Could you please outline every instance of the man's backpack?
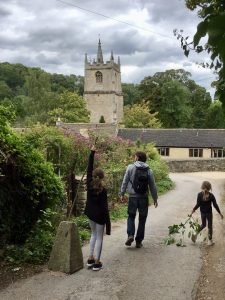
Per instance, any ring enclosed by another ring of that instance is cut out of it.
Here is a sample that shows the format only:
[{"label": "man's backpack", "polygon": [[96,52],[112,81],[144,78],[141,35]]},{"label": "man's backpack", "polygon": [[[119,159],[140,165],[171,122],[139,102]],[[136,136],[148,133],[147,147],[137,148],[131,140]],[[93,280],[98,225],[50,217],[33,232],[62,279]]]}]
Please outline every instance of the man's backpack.
[{"label": "man's backpack", "polygon": [[135,166],[135,171],[134,178],[132,184],[132,186],[134,190],[137,194],[146,194],[146,193],[148,189],[148,176],[149,167],[139,167]]}]

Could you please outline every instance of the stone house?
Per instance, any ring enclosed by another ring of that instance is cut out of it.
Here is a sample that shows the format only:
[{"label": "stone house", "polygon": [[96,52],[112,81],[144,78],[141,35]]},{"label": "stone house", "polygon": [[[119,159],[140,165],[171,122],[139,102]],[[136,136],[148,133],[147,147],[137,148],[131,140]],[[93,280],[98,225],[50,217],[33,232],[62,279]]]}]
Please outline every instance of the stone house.
[{"label": "stone house", "polygon": [[225,155],[224,151],[225,145],[225,129],[127,129],[123,128],[118,130],[118,136],[122,138],[127,139],[134,141],[139,140],[144,143],[154,143],[158,150],[161,156],[173,159],[178,159],[201,158],[207,159],[212,158],[223,158]]}]

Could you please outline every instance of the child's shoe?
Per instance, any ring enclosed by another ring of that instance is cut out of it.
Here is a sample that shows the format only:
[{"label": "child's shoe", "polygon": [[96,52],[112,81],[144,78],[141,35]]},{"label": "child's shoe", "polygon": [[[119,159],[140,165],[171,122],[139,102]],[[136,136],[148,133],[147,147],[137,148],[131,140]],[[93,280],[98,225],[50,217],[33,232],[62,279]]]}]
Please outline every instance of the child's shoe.
[{"label": "child's shoe", "polygon": [[95,263],[95,259],[88,259],[87,261],[87,265],[86,263],[87,267],[91,268],[89,267],[92,267]]},{"label": "child's shoe", "polygon": [[192,234],[191,239],[193,243],[195,243],[197,239],[197,234]]},{"label": "child's shoe", "polygon": [[209,242],[208,243],[207,242],[208,246],[210,246],[214,245],[214,243],[212,239],[207,241]]},{"label": "child's shoe", "polygon": [[98,263],[94,263],[92,269],[94,271],[100,271],[98,270],[102,269],[103,266],[101,262],[96,262]]}]

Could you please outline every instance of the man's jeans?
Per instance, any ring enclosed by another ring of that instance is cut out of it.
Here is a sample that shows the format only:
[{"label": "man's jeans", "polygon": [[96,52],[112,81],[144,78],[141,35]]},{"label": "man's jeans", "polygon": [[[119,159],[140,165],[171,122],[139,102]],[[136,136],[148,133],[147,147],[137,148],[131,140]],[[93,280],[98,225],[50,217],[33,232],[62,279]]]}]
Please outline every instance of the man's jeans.
[{"label": "man's jeans", "polygon": [[145,196],[141,197],[129,197],[128,206],[128,213],[127,228],[127,232],[128,236],[134,236],[135,234],[135,222],[136,212],[138,209],[139,215],[139,221],[138,228],[135,240],[138,242],[140,242],[144,239],[146,218],[147,218],[148,213],[148,196]]}]

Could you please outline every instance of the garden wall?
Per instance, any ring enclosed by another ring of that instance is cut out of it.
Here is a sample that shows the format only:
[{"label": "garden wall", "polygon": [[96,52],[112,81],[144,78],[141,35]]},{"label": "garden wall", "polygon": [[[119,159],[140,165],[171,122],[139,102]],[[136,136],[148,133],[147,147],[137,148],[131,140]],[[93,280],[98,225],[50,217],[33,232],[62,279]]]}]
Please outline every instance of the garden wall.
[{"label": "garden wall", "polygon": [[166,160],[168,164],[170,172],[192,172],[211,171],[224,171],[225,173],[225,159],[223,158],[214,159],[216,158],[212,159],[199,159],[179,160]]},{"label": "garden wall", "polygon": [[117,134],[117,124],[115,123],[95,123],[97,124],[91,123],[64,123],[60,121],[57,121],[56,124],[57,127],[75,132],[80,134],[88,137],[88,131],[90,131],[101,134],[112,136],[116,136]]}]

